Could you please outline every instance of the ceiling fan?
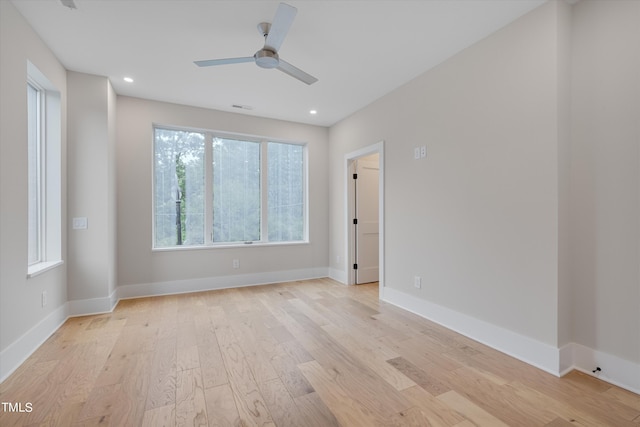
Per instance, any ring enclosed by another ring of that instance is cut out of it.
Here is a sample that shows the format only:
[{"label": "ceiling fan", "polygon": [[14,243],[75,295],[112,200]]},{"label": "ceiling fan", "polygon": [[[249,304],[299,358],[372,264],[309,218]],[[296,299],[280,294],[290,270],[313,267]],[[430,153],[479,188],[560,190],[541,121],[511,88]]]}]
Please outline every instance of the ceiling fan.
[{"label": "ceiling fan", "polygon": [[272,23],[263,22],[258,25],[258,29],[265,39],[264,47],[256,52],[253,56],[232,58],[193,61],[197,66],[202,67],[241,63],[254,61],[259,67],[268,69],[275,68],[309,85],[315,83],[318,79],[303,71],[280,58],[278,54],[279,49],[292,24],[297,12],[296,8],[284,3],[280,3]]}]

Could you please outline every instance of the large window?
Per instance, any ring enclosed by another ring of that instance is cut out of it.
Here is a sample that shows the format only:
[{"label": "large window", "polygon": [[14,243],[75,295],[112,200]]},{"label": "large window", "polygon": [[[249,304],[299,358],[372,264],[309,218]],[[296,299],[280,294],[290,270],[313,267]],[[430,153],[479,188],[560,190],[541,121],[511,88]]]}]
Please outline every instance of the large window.
[{"label": "large window", "polygon": [[27,220],[28,224],[27,233],[28,277],[34,276],[62,263],[61,252],[61,204],[61,127],[60,94],[51,83],[36,67],[29,63],[26,88],[27,108],[27,172],[26,170],[28,206]]},{"label": "large window", "polygon": [[306,240],[306,184],[305,145],[278,142],[206,132],[156,127],[154,131],[154,248],[281,242],[300,242]]}]

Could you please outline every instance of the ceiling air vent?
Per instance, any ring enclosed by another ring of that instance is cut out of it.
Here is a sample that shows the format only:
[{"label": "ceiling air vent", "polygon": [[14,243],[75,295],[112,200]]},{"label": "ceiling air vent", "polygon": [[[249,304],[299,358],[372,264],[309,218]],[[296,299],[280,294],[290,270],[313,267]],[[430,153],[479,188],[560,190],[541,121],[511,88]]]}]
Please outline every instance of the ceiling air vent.
[{"label": "ceiling air vent", "polygon": [[234,108],[248,110],[252,110],[253,108],[253,107],[245,105],[239,104],[232,104],[233,109]]}]

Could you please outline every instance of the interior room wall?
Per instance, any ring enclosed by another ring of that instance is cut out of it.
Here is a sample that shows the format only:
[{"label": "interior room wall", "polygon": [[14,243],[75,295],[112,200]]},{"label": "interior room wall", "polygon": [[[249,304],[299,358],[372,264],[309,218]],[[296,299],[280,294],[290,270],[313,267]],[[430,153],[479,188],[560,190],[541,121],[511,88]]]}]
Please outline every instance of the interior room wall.
[{"label": "interior room wall", "polygon": [[67,75],[69,104],[68,113],[68,169],[69,187],[68,210],[70,217],[87,217],[87,229],[69,229],[68,246],[69,261],[68,266],[68,298],[75,306],[73,312],[96,312],[107,311],[112,308],[111,294],[115,288],[115,260],[114,243],[116,234],[115,221],[115,140],[113,128],[115,109],[111,85],[106,77],[68,71]]},{"label": "interior room wall", "polygon": [[[331,190],[330,257],[332,268],[345,270],[344,256],[343,155],[383,139],[385,143],[386,286],[382,297],[557,374],[576,368],[589,373],[598,365],[603,369],[599,377],[634,391],[640,390],[640,147],[640,51],[636,48],[640,35],[640,3],[633,1],[592,1],[548,3],[331,128]],[[413,160],[413,148],[427,145],[427,159]],[[413,276],[422,276],[422,289],[413,288]]]},{"label": "interior room wall", "polygon": [[107,147],[108,159],[107,192],[108,202],[107,225],[111,231],[108,235],[108,260],[107,275],[108,289],[107,294],[111,299],[110,304],[113,305],[117,286],[117,222],[116,165],[117,103],[117,96],[112,86],[110,81],[108,81],[107,90],[107,115],[108,143]]},{"label": "interior room wall", "polygon": [[[27,101],[26,96],[27,60],[36,66],[61,93],[62,193],[62,257],[66,258],[66,92],[66,71],[56,58],[9,1],[0,1],[0,104],[0,345],[0,381],[66,319],[67,282],[67,268],[64,264],[27,280]],[[47,304],[43,307],[42,292],[47,292]]]},{"label": "interior room wall", "polygon": [[[640,391],[640,323],[640,81],[640,25],[640,1],[582,1],[573,6],[572,39],[572,110],[571,213],[573,328],[573,341],[596,352],[588,357],[594,365],[606,362],[601,356],[608,355],[621,359],[612,362],[635,364],[635,388]],[[607,375],[607,367],[603,365],[603,375]]]},{"label": "interior room wall", "polygon": [[570,214],[570,174],[571,152],[571,60],[572,40],[571,36],[572,24],[572,7],[568,1],[558,1],[557,6],[557,53],[558,57],[557,62],[558,136],[558,277],[558,339],[557,346],[561,347],[571,342],[572,338],[572,308],[571,257],[570,228],[571,219]]},{"label": "interior room wall", "polygon": [[[331,261],[344,256],[342,175],[339,170],[345,153],[381,140],[385,140],[385,257],[386,296],[392,289],[411,299],[435,304],[555,347],[557,338],[558,226],[558,104],[557,11],[555,1],[542,6],[331,128]],[[427,158],[414,160],[414,147],[427,145]],[[413,288],[414,276],[422,277],[422,289]]]},{"label": "interior room wall", "polygon": [[[119,96],[117,120],[118,274],[119,294],[124,296],[194,290],[209,288],[234,286],[327,275],[328,257],[328,128],[320,127],[172,104]],[[309,192],[309,228],[310,244],[225,248],[191,249],[152,251],[152,178],[153,124],[213,130],[249,135],[255,135],[308,144]],[[240,268],[233,269],[233,259],[239,260]]]}]

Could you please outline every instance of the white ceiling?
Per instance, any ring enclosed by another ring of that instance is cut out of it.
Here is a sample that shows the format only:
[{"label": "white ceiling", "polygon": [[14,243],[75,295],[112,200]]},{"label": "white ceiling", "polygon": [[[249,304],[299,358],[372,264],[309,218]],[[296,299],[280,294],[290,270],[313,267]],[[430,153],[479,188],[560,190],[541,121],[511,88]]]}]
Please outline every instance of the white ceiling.
[{"label": "white ceiling", "polygon": [[[271,22],[279,2],[274,0],[75,0],[76,10],[66,9],[58,0],[12,0],[15,5],[68,70],[107,76],[118,94],[325,126],[330,126],[540,5],[547,0],[350,0],[285,0],[299,11],[279,52],[282,58],[318,78],[318,82],[309,86],[279,71],[262,69],[251,63],[199,68],[193,64],[193,60],[250,56],[263,46],[263,40],[256,27],[260,21]],[[232,103],[254,107],[251,111],[234,109]],[[134,78],[134,83],[123,82],[125,75]],[[311,108],[319,111],[314,117],[308,113]]]}]

